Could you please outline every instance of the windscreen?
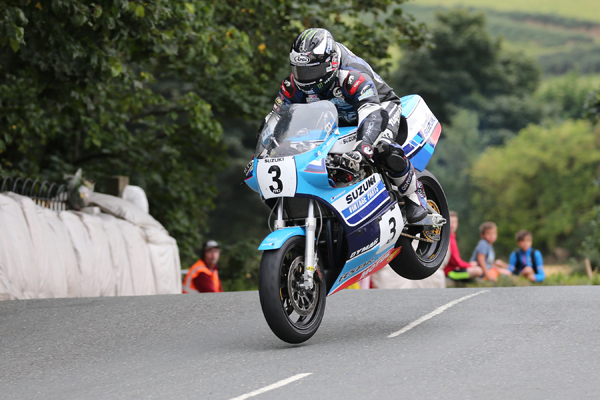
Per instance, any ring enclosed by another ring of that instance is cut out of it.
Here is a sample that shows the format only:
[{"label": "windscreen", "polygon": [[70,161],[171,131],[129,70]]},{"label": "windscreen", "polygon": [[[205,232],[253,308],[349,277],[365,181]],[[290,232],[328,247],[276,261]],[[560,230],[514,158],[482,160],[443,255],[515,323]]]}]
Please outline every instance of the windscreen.
[{"label": "windscreen", "polygon": [[255,153],[257,158],[280,157],[298,155],[312,150],[324,142],[337,126],[338,116],[335,106],[330,101],[319,101],[314,103],[304,104],[293,104],[276,112],[271,113],[259,134],[258,141]]}]

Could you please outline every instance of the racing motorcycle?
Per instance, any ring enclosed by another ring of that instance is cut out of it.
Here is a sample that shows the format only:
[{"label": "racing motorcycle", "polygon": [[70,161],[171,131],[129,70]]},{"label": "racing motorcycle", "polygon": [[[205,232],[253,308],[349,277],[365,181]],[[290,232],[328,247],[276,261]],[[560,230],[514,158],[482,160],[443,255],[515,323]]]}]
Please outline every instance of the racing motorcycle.
[{"label": "racing motorcycle", "polygon": [[262,311],[271,330],[282,340],[289,343],[300,343],[309,339],[317,330],[323,317],[327,297],[359,281],[389,264],[394,271],[403,277],[414,280],[424,279],[434,273],[441,265],[448,249],[450,233],[448,204],[440,183],[425,167],[431,158],[441,133],[441,125],[420,96],[412,95],[402,98],[403,132],[404,141],[401,145],[417,171],[417,175],[424,188],[428,203],[428,216],[416,223],[407,223],[404,208],[404,200],[379,164],[365,162],[358,173],[343,169],[335,159],[337,155],[353,150],[357,139],[357,127],[339,127],[337,110],[331,101],[321,101],[305,104],[293,104],[287,108],[270,114],[258,135],[256,150],[245,176],[245,183],[261,195],[262,200],[270,207],[269,224],[274,214],[273,230],[262,242],[258,249],[263,251],[259,272],[259,294]]}]

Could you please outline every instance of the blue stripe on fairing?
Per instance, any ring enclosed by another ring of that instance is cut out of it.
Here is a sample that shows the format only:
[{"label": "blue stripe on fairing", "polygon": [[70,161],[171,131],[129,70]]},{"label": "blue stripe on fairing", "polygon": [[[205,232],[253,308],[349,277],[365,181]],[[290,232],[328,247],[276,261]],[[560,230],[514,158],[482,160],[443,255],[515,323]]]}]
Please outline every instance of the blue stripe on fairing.
[{"label": "blue stripe on fairing", "polygon": [[423,138],[421,133],[420,131],[413,137],[412,141],[413,139],[416,143],[420,143],[419,144],[423,142]]},{"label": "blue stripe on fairing", "polygon": [[405,154],[407,155],[411,153],[414,149],[415,147],[412,143],[408,142],[403,148]]},{"label": "blue stripe on fairing", "polygon": [[356,224],[366,217],[382,204],[389,197],[387,191],[383,191],[370,203],[368,207],[366,207],[358,213],[351,217],[347,221],[349,225],[354,225]]},{"label": "blue stripe on fairing", "polygon": [[433,144],[428,143],[426,145],[425,143],[424,150],[425,150],[431,154],[434,152],[435,146],[431,145]]},{"label": "blue stripe on fairing", "polygon": [[422,171],[424,170],[427,164],[432,156],[432,153],[427,150],[426,146],[425,146],[412,156],[410,157],[409,158],[412,164],[417,170]]}]

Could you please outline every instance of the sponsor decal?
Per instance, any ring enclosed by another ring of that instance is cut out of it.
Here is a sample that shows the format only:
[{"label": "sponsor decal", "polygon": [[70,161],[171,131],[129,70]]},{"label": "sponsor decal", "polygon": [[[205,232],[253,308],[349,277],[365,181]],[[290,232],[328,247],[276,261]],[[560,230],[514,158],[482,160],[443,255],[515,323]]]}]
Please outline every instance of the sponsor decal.
[{"label": "sponsor decal", "polygon": [[405,193],[408,189],[410,185],[412,182],[412,175],[413,177],[412,171],[409,171],[408,175],[404,182],[400,188],[400,192],[403,193]]},{"label": "sponsor decal", "polygon": [[426,139],[430,136],[438,121],[437,120],[433,115],[434,114],[430,114],[427,125],[423,128],[422,134],[425,139]]},{"label": "sponsor decal", "polygon": [[309,63],[310,59],[310,58],[304,55],[299,55],[294,58],[294,62],[298,63],[299,64],[305,64]]},{"label": "sponsor decal", "polygon": [[393,108],[393,112],[390,116],[390,119],[387,125],[394,126],[399,123],[401,112],[399,107],[395,107]]},{"label": "sponsor decal", "polygon": [[[337,282],[337,287],[329,294],[331,295],[348,286],[362,279],[368,275],[382,268],[398,255],[402,247],[395,249],[392,248],[375,261],[375,257],[348,272],[339,278]],[[359,275],[358,274],[362,268],[369,266],[368,268]]]},{"label": "sponsor decal", "polygon": [[282,84],[281,89],[283,93],[286,97],[291,98],[294,94],[295,93],[295,89],[292,84],[290,80],[286,79],[285,79]]},{"label": "sponsor decal", "polygon": [[345,145],[346,144],[356,141],[357,136],[356,133],[354,133],[347,136],[345,136],[345,137],[341,139],[341,143]]},{"label": "sponsor decal", "polygon": [[366,91],[363,90],[360,95],[358,99],[360,101],[369,97],[374,96],[374,93],[372,89],[370,89]]},{"label": "sponsor decal", "polygon": [[365,137],[369,137],[371,134],[371,132],[375,124],[374,120],[373,122],[372,120],[367,126],[364,136]]},{"label": "sponsor decal", "polygon": [[362,153],[363,153],[368,156],[371,157],[373,156],[373,149],[371,145],[367,144],[363,144],[361,148]]},{"label": "sponsor decal", "polygon": [[368,261],[354,268],[340,277],[337,282],[342,282],[356,273],[366,266],[372,263],[375,259],[373,258]]},{"label": "sponsor decal", "polygon": [[379,238],[376,239],[376,240],[369,244],[351,253],[349,259],[352,259],[370,250],[376,246],[379,242]]},{"label": "sponsor decal", "polygon": [[333,90],[333,94],[334,96],[339,98],[343,96],[341,87],[335,87]]},{"label": "sponsor decal", "polygon": [[266,163],[276,163],[281,162],[285,159],[283,158],[266,158],[262,160]]},{"label": "sponsor decal", "polygon": [[348,194],[345,199],[347,204],[350,205],[354,201],[358,199],[370,189],[373,185],[377,183],[376,175],[373,175],[366,180],[358,187]]},{"label": "sponsor decal", "polygon": [[373,264],[368,268],[363,271],[359,279],[360,280],[367,276],[378,266],[377,264]]},{"label": "sponsor decal", "polygon": [[[348,91],[350,95],[354,95],[359,86],[365,81],[365,78],[361,75],[352,86]],[[349,76],[352,77],[352,75]]]},{"label": "sponsor decal", "polygon": [[318,96],[313,94],[312,95],[308,95],[306,101],[308,103],[316,102],[320,100]]},{"label": "sponsor decal", "polygon": [[364,85],[366,86],[361,90],[360,95],[362,95],[366,92],[371,89],[371,85],[370,84],[366,84],[368,85]]},{"label": "sponsor decal", "polygon": [[348,85],[352,85],[352,84],[354,81],[354,77],[353,75],[349,75],[348,78]]},{"label": "sponsor decal", "polygon": [[245,168],[244,172],[246,176],[246,177],[251,176],[254,168],[254,156],[250,161]]},{"label": "sponsor decal", "polygon": [[393,251],[393,253],[387,258],[386,262],[388,263],[394,259],[400,252],[402,248],[402,246],[399,247]]}]

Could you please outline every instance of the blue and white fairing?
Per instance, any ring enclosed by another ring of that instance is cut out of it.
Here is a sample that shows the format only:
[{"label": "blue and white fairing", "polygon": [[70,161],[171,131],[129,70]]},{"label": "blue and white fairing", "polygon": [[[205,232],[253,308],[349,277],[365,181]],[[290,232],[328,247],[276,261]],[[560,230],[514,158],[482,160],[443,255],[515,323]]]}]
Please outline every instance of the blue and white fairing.
[{"label": "blue and white fairing", "polygon": [[[348,245],[346,264],[330,290],[330,295],[354,283],[389,263],[401,250],[394,247],[404,227],[403,217],[399,206],[391,198],[379,174],[372,175],[354,185],[342,188],[335,187],[328,177],[325,160],[332,150],[354,146],[349,140],[356,140],[356,127],[337,128],[337,112],[334,105],[327,100],[308,104],[292,104],[289,109],[270,117],[259,138],[253,166],[248,172],[245,181],[254,190],[260,193],[263,200],[281,197],[301,197],[312,198],[327,206],[338,218],[344,229]],[[303,227],[290,227],[273,231],[261,244],[258,250],[270,250],[279,248],[289,237],[305,234]],[[413,148],[409,156],[414,158],[428,141],[423,140],[422,146]],[[414,138],[409,125],[409,136],[407,143]]]}]

